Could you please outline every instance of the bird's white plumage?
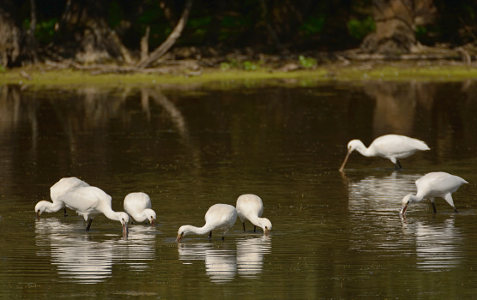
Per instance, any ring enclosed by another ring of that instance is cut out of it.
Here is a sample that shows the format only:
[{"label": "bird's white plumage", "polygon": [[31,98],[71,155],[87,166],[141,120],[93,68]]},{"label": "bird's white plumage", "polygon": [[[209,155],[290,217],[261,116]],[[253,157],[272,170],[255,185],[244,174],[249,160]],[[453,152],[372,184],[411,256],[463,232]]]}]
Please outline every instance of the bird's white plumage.
[{"label": "bird's white plumage", "polygon": [[368,148],[378,156],[390,159],[394,158],[399,159],[408,157],[413,154],[417,151],[425,151],[431,149],[423,141],[405,136],[392,134],[388,134],[377,138],[372,142]]},{"label": "bird's white plumage", "polygon": [[121,222],[123,226],[123,230],[127,229],[127,225],[129,221],[129,216],[123,212],[116,212],[112,210],[112,197],[102,190],[93,186],[88,186],[86,187],[81,187],[71,190],[60,196],[58,199],[64,203],[69,208],[76,211],[79,215],[83,216],[84,220],[90,222],[87,228],[88,230],[92,220],[97,214],[104,214],[107,218]]},{"label": "bird's white plumage", "polygon": [[156,218],[156,213],[152,210],[152,206],[150,198],[146,193],[140,192],[135,192],[133,193],[129,193],[124,199],[123,205],[124,209],[135,221],[139,222],[143,222],[147,220],[152,224]]},{"label": "bird's white plumage", "polygon": [[80,179],[76,177],[65,177],[60,179],[57,183],[50,187],[50,196],[53,202],[54,202],[58,201],[58,197],[67,192],[75,188],[89,186],[89,184]]},{"label": "bird's white plumage", "polygon": [[236,206],[237,214],[244,226],[245,231],[245,220],[249,221],[253,224],[262,228],[265,234],[269,232],[272,228],[271,222],[266,218],[261,218],[263,211],[263,203],[262,199],[258,196],[253,194],[242,194],[237,199]]},{"label": "bird's white plumage", "polygon": [[367,147],[359,140],[352,140],[347,144],[348,152],[339,171],[343,171],[349,156],[355,150],[364,156],[369,157],[380,157],[388,159],[399,167],[398,159],[409,157],[418,151],[423,151],[430,150],[426,143],[420,140],[401,135],[389,134],[377,138]]},{"label": "bird's white plumage", "polygon": [[69,191],[79,187],[89,186],[89,184],[83,181],[76,177],[65,177],[60,179],[60,180],[50,187],[50,195],[52,202],[44,200],[38,202],[35,207],[35,211],[38,216],[44,211],[49,212],[55,212],[59,210],[64,207],[64,203],[58,199],[60,196]]},{"label": "bird's white plumage", "polygon": [[435,210],[434,201],[434,197],[440,197],[445,199],[449,205],[451,205],[455,210],[455,206],[453,201],[452,194],[462,185],[468,183],[467,181],[460,177],[444,172],[431,172],[416,180],[417,191],[416,195],[410,194],[406,195],[402,200],[403,206],[401,214],[405,213],[409,203],[418,202],[422,201],[424,199],[430,199]]},{"label": "bird's white plumage", "polygon": [[177,240],[179,241],[186,235],[190,233],[194,233],[200,235],[210,233],[214,230],[222,231],[223,237],[235,223],[237,218],[237,212],[234,206],[226,204],[213,204],[208,210],[205,215],[205,225],[201,227],[197,227],[190,225],[184,225],[179,228]]}]

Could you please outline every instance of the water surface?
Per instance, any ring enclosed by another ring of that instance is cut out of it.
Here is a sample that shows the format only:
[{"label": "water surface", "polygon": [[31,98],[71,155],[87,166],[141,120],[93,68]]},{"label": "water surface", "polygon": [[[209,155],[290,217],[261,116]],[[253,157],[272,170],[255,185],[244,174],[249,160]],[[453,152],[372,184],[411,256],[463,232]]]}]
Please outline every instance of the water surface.
[{"label": "water surface", "polygon": [[[291,87],[248,85],[229,89],[154,87],[103,89],[97,88],[43,89],[14,86],[0,86],[0,288],[0,296],[7,298],[62,298],[135,296],[158,298],[208,298],[212,297],[293,299],[340,298],[457,298],[474,296],[477,264],[475,187],[476,175],[477,83],[471,81],[452,83],[401,82],[332,83]],[[89,232],[85,232],[84,221],[71,210],[66,218],[61,213],[45,214],[37,221],[33,209],[36,202],[49,197],[49,187],[63,176],[76,176],[104,190],[113,197],[113,209],[122,211],[122,201],[127,192],[142,191],[149,194],[158,217],[158,225],[131,224],[128,239],[122,239],[120,224],[100,216],[95,219]],[[274,223],[271,236],[265,237],[248,223],[245,234],[239,221],[225,239],[188,236],[179,245],[175,241],[177,230],[183,224],[202,225],[206,208],[215,203],[233,204],[241,193],[254,193],[261,196],[265,204],[264,215]],[[396,173],[388,160],[351,155],[345,174],[338,173],[349,139],[360,138],[366,144],[384,133],[399,133],[425,140],[432,150],[401,161],[404,169]],[[458,215],[441,199],[437,200],[437,215],[433,214],[428,202],[410,205],[406,220],[398,215],[403,195],[415,190],[414,181],[425,173],[439,170],[456,174],[471,182],[454,194]]]}]

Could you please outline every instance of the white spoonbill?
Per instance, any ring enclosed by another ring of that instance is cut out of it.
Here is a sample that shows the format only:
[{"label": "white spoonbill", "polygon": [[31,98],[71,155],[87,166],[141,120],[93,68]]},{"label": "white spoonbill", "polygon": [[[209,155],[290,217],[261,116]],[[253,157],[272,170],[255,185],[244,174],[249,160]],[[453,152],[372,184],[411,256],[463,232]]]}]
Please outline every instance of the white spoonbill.
[{"label": "white spoonbill", "polygon": [[425,199],[430,199],[435,214],[436,212],[436,208],[434,200],[435,197],[440,197],[445,199],[449,205],[453,207],[455,212],[457,212],[453,201],[452,194],[454,192],[463,184],[469,183],[467,181],[460,177],[444,172],[431,172],[418,179],[415,183],[417,187],[417,195],[409,194],[402,199],[402,207],[400,214],[404,216],[410,203],[419,202]]},{"label": "white spoonbill", "polygon": [[123,205],[125,212],[129,214],[136,222],[143,222],[148,220],[151,225],[153,225],[156,219],[156,215],[155,211],[150,208],[152,207],[150,197],[146,193],[140,192],[135,192],[133,193],[129,193],[124,199]]},{"label": "white spoonbill", "polygon": [[208,233],[211,239],[213,230],[218,230],[223,232],[222,237],[223,241],[225,235],[231,227],[235,224],[237,217],[237,212],[234,206],[226,204],[213,204],[208,210],[205,215],[205,225],[201,227],[197,227],[190,225],[184,225],[179,228],[178,232],[177,241],[180,242],[184,236],[190,233],[201,235]]},{"label": "white spoonbill", "polygon": [[254,232],[256,232],[256,226],[262,227],[264,234],[268,234],[272,229],[272,225],[269,219],[265,218],[261,218],[263,211],[263,204],[262,200],[259,196],[252,194],[243,194],[238,197],[236,204],[236,208],[238,216],[242,222],[244,233],[245,231],[245,220],[250,221],[254,226]]},{"label": "white spoonbill", "polygon": [[389,134],[377,138],[367,147],[359,140],[355,139],[350,141],[347,146],[348,152],[339,170],[343,172],[345,165],[346,164],[350,154],[355,150],[364,156],[369,157],[380,157],[389,159],[394,164],[396,169],[400,169],[401,165],[398,159],[409,157],[417,151],[423,151],[430,150],[426,143],[420,140],[401,135]]},{"label": "white spoonbill", "polygon": [[127,236],[127,227],[129,220],[128,214],[124,212],[116,212],[112,210],[112,197],[102,190],[93,186],[88,186],[86,187],[80,187],[69,191],[59,197],[59,200],[63,201],[66,207],[76,211],[80,215],[82,215],[87,224],[86,230],[89,231],[93,219],[96,215],[103,214],[108,218],[112,220],[118,221],[122,224],[123,230],[123,235]]},{"label": "white spoonbill", "polygon": [[52,202],[42,200],[37,203],[35,207],[35,211],[38,219],[42,213],[45,212],[49,213],[56,212],[62,208],[64,209],[64,214],[66,217],[66,208],[64,207],[64,203],[58,200],[58,197],[68,191],[78,187],[89,186],[89,184],[83,181],[76,177],[64,177],[50,187],[50,197]]}]

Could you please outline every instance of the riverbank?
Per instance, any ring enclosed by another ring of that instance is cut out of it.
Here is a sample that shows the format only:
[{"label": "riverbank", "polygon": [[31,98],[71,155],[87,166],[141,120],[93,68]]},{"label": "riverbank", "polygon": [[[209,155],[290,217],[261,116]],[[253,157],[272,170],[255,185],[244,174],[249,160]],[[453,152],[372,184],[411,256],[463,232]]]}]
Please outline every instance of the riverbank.
[{"label": "riverbank", "polygon": [[44,65],[39,65],[0,71],[0,85],[13,84],[40,86],[67,86],[76,85],[80,86],[89,85],[112,86],[123,85],[182,85],[214,83],[212,82],[241,83],[266,80],[285,82],[297,82],[348,81],[377,80],[394,81],[409,80],[432,81],[458,81],[477,78],[477,65],[470,65],[454,62],[422,62],[418,63],[402,62],[370,62],[348,63],[337,63],[307,67],[293,64],[280,68],[271,68],[257,64],[247,69],[243,67],[199,68],[180,68],[172,69],[166,73],[104,73],[100,74],[86,70],[62,69],[51,69]]}]

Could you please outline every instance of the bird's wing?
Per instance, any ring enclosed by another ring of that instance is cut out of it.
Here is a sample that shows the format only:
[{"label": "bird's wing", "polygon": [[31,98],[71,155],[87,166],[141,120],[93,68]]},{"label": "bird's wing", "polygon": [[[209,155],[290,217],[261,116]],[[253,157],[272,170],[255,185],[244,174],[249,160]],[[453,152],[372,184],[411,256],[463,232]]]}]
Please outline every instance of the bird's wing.
[{"label": "bird's wing", "polygon": [[205,220],[207,224],[209,224],[214,227],[219,227],[223,225],[228,222],[229,222],[230,218],[235,214],[235,218],[236,216],[236,211],[234,207],[229,205],[223,204],[216,204],[212,206],[211,206],[207,212],[205,216]]},{"label": "bird's wing", "polygon": [[99,203],[99,199],[98,194],[94,187],[81,187],[69,191],[59,196],[59,200],[64,202],[66,206],[72,209],[82,212],[86,212],[98,207]]},{"label": "bird's wing", "polygon": [[403,153],[412,152],[418,150],[429,150],[430,148],[422,141],[404,136],[398,135],[385,135],[374,140],[370,147],[377,150],[386,156],[393,154],[399,153]]},{"label": "bird's wing", "polygon": [[50,188],[50,196],[53,202],[57,201],[59,196],[69,191],[70,190],[75,188],[89,186],[89,184],[81,180],[76,177],[64,177],[66,178],[62,178],[52,186]]},{"label": "bird's wing", "polygon": [[465,180],[457,176],[449,174],[445,172],[431,172],[420,178],[416,182],[417,187],[418,191],[423,190],[427,190],[431,194],[442,194],[446,193],[451,192],[451,193],[458,189],[462,184],[466,183]]}]

